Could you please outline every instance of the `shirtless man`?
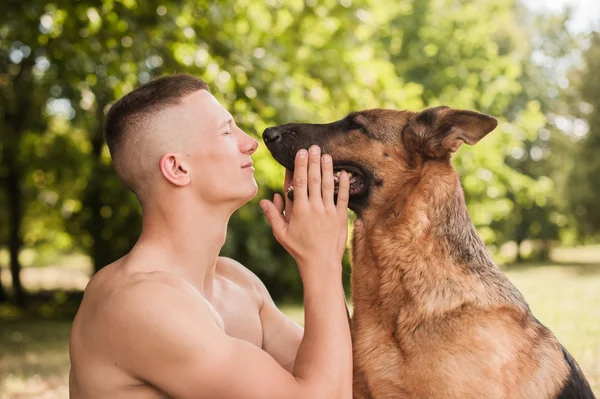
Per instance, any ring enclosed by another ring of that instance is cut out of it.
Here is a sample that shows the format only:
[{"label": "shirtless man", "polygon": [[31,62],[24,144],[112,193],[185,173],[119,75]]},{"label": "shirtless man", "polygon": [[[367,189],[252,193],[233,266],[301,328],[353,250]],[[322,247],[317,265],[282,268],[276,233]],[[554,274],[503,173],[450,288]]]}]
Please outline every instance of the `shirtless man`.
[{"label": "shirtless man", "polygon": [[[278,194],[273,201],[260,201],[276,238],[296,260],[304,286],[305,332],[277,309],[261,281],[247,269],[232,259],[217,256],[225,242],[227,223],[233,212],[257,194],[251,157],[259,144],[235,125],[231,116],[209,92],[204,82],[185,74],[157,79],[138,88],[113,105],[107,118],[106,137],[116,173],[137,196],[143,208],[142,234],[130,253],[98,272],[89,283],[73,325],[70,343],[71,368],[70,389],[71,398],[172,398],[320,399],[351,398],[352,373],[351,342],[341,279],[341,261],[347,238],[348,177],[342,173],[337,207],[334,203],[332,159],[315,147],[298,153],[293,180],[295,197],[283,213],[283,199]],[[286,175],[286,186],[293,182]]]}]

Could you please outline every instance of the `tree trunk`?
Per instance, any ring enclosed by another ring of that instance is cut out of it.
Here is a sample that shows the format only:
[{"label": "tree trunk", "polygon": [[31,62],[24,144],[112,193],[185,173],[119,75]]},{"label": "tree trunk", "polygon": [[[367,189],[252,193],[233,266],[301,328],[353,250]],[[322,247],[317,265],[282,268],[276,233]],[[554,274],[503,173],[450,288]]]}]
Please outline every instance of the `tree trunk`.
[{"label": "tree trunk", "polygon": [[542,246],[540,254],[540,260],[544,262],[546,262],[550,260],[550,252],[552,248],[551,240],[545,238],[542,242]]},{"label": "tree trunk", "polygon": [[527,239],[527,235],[530,225],[529,221],[527,219],[524,215],[525,210],[520,207],[518,209],[521,215],[519,220],[516,226],[515,237],[515,241],[517,245],[517,252],[516,263],[523,262],[523,258],[521,252],[521,246],[523,242]]},{"label": "tree trunk", "polygon": [[4,158],[6,161],[8,171],[6,181],[6,191],[8,195],[9,213],[9,242],[8,240],[10,259],[10,267],[12,278],[13,294],[17,305],[24,306],[26,299],[26,293],[22,286],[20,277],[21,265],[19,259],[19,254],[23,244],[21,235],[22,215],[23,217],[22,204],[22,193],[20,183],[20,173],[16,161],[16,152],[6,149]]},{"label": "tree trunk", "polygon": [[0,303],[3,303],[7,301],[7,298],[6,293],[3,286],[1,276],[1,268],[0,271]]},{"label": "tree trunk", "polygon": [[516,242],[517,249],[515,263],[521,263],[523,260],[521,253],[521,248],[522,240],[518,238],[517,237]]},{"label": "tree trunk", "polygon": [[[8,299],[7,295],[2,282],[2,269],[0,266],[0,304],[6,302]],[[4,180],[0,178],[0,182],[4,185]],[[1,248],[1,244],[0,246]]]},{"label": "tree trunk", "polygon": [[12,278],[13,294],[17,305],[22,306],[26,303],[26,293],[22,286],[20,277],[21,267],[19,256],[23,245],[21,227],[22,227],[24,199],[21,184],[21,165],[19,165],[19,151],[21,138],[31,120],[31,109],[33,96],[31,71],[35,62],[33,56],[25,59],[20,66],[20,70],[13,80],[13,86],[15,102],[7,106],[4,123],[7,130],[2,134],[6,134],[3,149],[3,160],[6,166],[7,173],[4,185],[8,199],[9,225],[9,232],[8,243],[10,258],[10,267]]}]

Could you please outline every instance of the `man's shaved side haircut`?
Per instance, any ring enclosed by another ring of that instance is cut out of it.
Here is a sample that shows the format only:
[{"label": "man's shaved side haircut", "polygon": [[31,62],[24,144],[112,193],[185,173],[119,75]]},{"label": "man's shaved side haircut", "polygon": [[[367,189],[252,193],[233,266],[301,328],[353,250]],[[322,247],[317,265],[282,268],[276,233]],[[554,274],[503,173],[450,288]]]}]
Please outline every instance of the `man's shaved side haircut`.
[{"label": "man's shaved side haircut", "polygon": [[130,137],[145,133],[137,130],[143,130],[149,120],[168,107],[179,105],[184,97],[200,90],[209,91],[208,85],[202,80],[187,74],[178,74],[158,78],[147,83],[130,92],[112,105],[107,115],[105,126],[105,139],[117,174],[126,186],[139,195],[138,188],[138,178],[135,172],[129,172],[123,164],[127,164],[128,152],[126,143]]}]

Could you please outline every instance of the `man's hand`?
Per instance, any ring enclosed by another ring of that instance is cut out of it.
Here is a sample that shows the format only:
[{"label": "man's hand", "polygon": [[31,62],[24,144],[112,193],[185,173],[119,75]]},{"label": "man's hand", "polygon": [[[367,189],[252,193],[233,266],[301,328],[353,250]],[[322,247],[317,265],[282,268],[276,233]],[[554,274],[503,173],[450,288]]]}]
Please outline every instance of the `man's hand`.
[{"label": "man's hand", "polygon": [[298,265],[304,286],[305,332],[295,360],[294,374],[299,381],[319,385],[318,392],[330,391],[324,395],[334,398],[350,398],[352,394],[352,355],[350,334],[344,293],[341,281],[341,262],[346,245],[348,232],[347,208],[349,199],[349,178],[346,172],[341,172],[336,206],[334,199],[333,161],[328,154],[321,156],[319,147],[311,146],[309,153],[301,149],[296,156],[293,180],[294,190],[294,199],[284,217],[282,199],[276,196],[275,204],[263,200],[261,204],[270,223],[275,237],[295,259]]},{"label": "man's hand", "polygon": [[266,200],[260,201],[273,231],[274,236],[294,258],[297,262],[302,273],[307,264],[332,265],[340,265],[346,246],[348,231],[347,227],[348,223],[347,210],[349,195],[349,175],[344,171],[340,174],[337,206],[334,200],[334,188],[333,163],[330,155],[326,154],[321,156],[319,147],[312,146],[309,152],[301,149],[296,156],[293,180],[294,198],[284,218],[282,200],[280,196],[276,196],[273,203]]}]

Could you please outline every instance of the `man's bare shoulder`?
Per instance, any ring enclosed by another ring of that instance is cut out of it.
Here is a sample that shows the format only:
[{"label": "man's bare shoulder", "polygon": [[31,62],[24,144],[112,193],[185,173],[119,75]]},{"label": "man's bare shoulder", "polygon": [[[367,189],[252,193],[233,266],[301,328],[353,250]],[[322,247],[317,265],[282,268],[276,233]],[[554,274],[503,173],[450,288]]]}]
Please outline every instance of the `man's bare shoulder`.
[{"label": "man's bare shoulder", "polygon": [[206,334],[211,335],[218,331],[224,332],[223,320],[202,295],[183,279],[165,272],[152,272],[144,275],[132,276],[131,281],[105,298],[95,314],[96,324],[105,330],[105,349],[117,359],[121,360],[124,369],[135,375],[136,368],[145,362],[136,354],[144,348],[168,347],[176,345],[183,336],[193,331],[198,339]]},{"label": "man's bare shoulder", "polygon": [[[127,270],[124,264],[116,264],[99,271],[89,283],[71,330],[70,352],[74,385],[80,385],[96,391],[128,389],[141,383],[135,376],[161,367],[153,362],[153,358],[147,358],[145,352],[177,347],[188,333],[194,334],[191,338],[208,342],[217,334],[224,334],[223,321],[199,292],[182,278],[167,272],[156,271],[142,272]],[[99,369],[112,377],[101,386],[96,385],[94,378]]]},{"label": "man's bare shoulder", "polygon": [[[127,282],[121,285],[120,289],[113,291],[110,296],[105,299],[105,311],[111,318],[122,317],[125,322],[129,321],[133,317],[160,317],[155,310],[160,309],[176,313],[181,312],[196,313],[195,317],[205,316],[208,322],[215,322],[222,323],[210,304],[200,293],[197,289],[184,279],[172,273],[161,271],[152,271],[143,273],[136,273],[129,276]],[[119,312],[115,313],[116,308]]]},{"label": "man's bare shoulder", "polygon": [[[108,266],[92,278],[84,294],[84,299],[76,317],[75,324],[84,324],[89,327],[84,329],[94,329],[94,325],[102,329],[106,329],[106,338],[116,338],[117,342],[109,340],[114,346],[120,346],[121,332],[126,331],[135,331],[145,324],[157,322],[161,323],[164,318],[164,311],[180,317],[184,320],[190,317],[203,322],[215,324],[223,330],[223,322],[207,300],[188,282],[179,276],[165,271],[153,270],[145,272],[128,269],[126,264]],[[110,325],[110,330],[104,327]]]},{"label": "man's bare shoulder", "polygon": [[106,266],[97,272],[91,279],[85,290],[85,295],[95,297],[100,295],[105,303],[109,302],[108,299],[124,296],[132,298],[138,295],[144,296],[144,292],[148,290],[160,289],[169,292],[168,287],[184,292],[196,297],[200,294],[194,289],[192,285],[183,278],[154,265],[143,262],[138,259],[130,259],[126,256],[113,263]]}]

